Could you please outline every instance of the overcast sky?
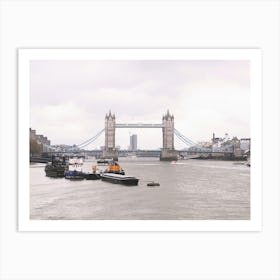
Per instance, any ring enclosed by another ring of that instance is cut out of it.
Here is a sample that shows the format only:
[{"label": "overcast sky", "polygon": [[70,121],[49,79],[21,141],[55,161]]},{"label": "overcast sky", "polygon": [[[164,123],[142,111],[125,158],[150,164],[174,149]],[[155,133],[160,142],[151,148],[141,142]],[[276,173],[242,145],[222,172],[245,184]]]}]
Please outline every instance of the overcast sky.
[{"label": "overcast sky", "polygon": [[[30,124],[31,128],[36,130],[38,134],[43,134],[49,138],[52,144],[78,144],[97,134],[104,126],[105,115],[110,109],[116,116],[116,122],[146,122],[161,123],[163,114],[169,109],[175,118],[175,128],[189,138],[195,141],[210,140],[213,132],[222,137],[227,132],[229,136],[250,137],[250,62],[245,60],[239,61],[209,61],[193,61],[189,60],[179,61],[157,61],[153,60],[145,61],[49,61],[37,60],[31,62],[30,69],[31,73]],[[162,129],[126,129],[118,128],[116,132],[116,144],[126,149],[129,144],[129,135],[138,134],[138,148],[156,149],[162,147]],[[104,144],[104,133],[97,141],[87,148],[98,148]],[[186,146],[176,139],[175,148],[183,148]]]}]

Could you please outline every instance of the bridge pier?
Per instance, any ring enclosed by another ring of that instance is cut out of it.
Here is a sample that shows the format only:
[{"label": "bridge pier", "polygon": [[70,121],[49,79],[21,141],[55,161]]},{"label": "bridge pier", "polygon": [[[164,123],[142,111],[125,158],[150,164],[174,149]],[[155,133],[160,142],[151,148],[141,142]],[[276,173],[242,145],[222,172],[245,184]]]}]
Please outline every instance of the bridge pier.
[{"label": "bridge pier", "polygon": [[160,156],[160,160],[163,161],[177,161],[178,159],[178,152],[175,150],[162,150]]},{"label": "bridge pier", "polygon": [[117,151],[113,150],[104,150],[103,153],[103,158],[110,159],[112,158],[114,161],[118,161],[118,155]]}]

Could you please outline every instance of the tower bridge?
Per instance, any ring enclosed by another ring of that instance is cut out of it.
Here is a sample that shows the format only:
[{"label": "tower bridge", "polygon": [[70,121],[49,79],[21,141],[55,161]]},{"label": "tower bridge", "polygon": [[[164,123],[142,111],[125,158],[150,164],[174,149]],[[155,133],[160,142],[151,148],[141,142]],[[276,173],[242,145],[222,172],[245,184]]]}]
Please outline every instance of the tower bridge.
[{"label": "tower bridge", "polygon": [[179,132],[174,126],[174,116],[170,114],[169,110],[167,110],[167,114],[163,115],[161,123],[144,123],[140,122],[136,123],[117,123],[115,115],[110,112],[105,117],[105,127],[92,137],[81,143],[80,144],[67,147],[61,150],[50,146],[48,148],[54,149],[53,153],[61,152],[62,151],[68,153],[75,153],[85,151],[85,147],[86,147],[94,142],[105,132],[105,147],[103,151],[99,150],[97,151],[98,157],[102,151],[102,157],[107,157],[117,159],[118,157],[118,153],[123,153],[120,151],[118,152],[115,145],[115,132],[117,128],[158,128],[162,129],[162,147],[159,151],[155,151],[156,154],[160,153],[160,160],[176,160],[180,151],[176,151],[174,147],[174,135],[187,146],[190,147],[195,146],[198,153],[201,148],[201,152],[205,152],[203,148]]},{"label": "tower bridge", "polygon": [[[82,152],[92,153],[99,157],[113,158],[117,161],[118,155],[123,156],[127,154],[127,150],[117,150],[115,145],[116,129],[127,128],[160,128],[162,131],[162,148],[158,150],[139,150],[138,155],[152,155],[160,156],[160,160],[167,161],[177,160],[178,156],[195,155],[223,155],[224,157],[231,158],[234,154],[234,147],[230,150],[213,151],[213,149],[209,147],[204,147],[202,143],[197,143],[191,140],[177,130],[174,126],[174,116],[170,114],[169,110],[163,115],[161,123],[144,123],[140,122],[134,123],[117,123],[115,115],[110,112],[105,117],[105,127],[92,137],[80,144],[66,147],[64,149],[48,146],[46,147],[52,150],[50,153],[55,153],[59,152],[68,153],[84,153]],[[86,147],[96,141],[103,133],[105,131],[105,143],[104,150],[85,150]],[[187,146],[192,148],[185,150],[175,150],[174,145],[174,135]],[[250,138],[245,138],[240,140],[250,141]]]},{"label": "tower bridge", "polygon": [[117,156],[117,151],[115,147],[115,132],[116,128],[161,128],[163,137],[163,145],[160,156],[160,160],[168,160],[166,161],[176,160],[178,154],[174,147],[174,116],[170,114],[168,109],[167,112],[162,118],[162,123],[116,123],[116,119],[115,114],[112,114],[110,110],[108,115],[106,113],[105,120],[105,148],[103,154],[104,157],[112,158],[117,159],[118,155]]}]

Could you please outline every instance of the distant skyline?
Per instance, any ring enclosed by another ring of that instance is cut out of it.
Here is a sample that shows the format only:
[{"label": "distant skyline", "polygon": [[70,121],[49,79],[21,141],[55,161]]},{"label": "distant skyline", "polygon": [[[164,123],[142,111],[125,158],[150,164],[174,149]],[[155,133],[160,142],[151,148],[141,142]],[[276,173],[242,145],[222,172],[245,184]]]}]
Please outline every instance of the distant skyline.
[{"label": "distant skyline", "polygon": [[[175,126],[182,134],[195,141],[210,141],[213,132],[218,137],[223,137],[226,132],[231,137],[250,137],[250,60],[154,60],[67,60],[33,60],[30,64],[30,127],[49,138],[52,144],[78,144],[97,134],[104,127],[105,115],[110,109],[116,116],[116,122],[128,123],[135,122],[161,123],[163,114],[169,109],[175,118]],[[116,144],[125,149],[130,145],[129,141],[132,134],[137,134],[138,149],[157,149],[162,147],[162,129],[116,129]],[[88,147],[94,149],[104,145],[104,133],[97,141]],[[175,138],[175,148],[185,148],[184,144]]]}]

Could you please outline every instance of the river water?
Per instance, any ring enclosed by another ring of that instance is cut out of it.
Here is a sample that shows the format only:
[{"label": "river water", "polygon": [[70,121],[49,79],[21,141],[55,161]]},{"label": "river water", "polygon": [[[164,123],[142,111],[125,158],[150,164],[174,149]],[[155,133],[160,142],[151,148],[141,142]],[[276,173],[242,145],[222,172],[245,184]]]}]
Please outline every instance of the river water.
[{"label": "river water", "polygon": [[[214,219],[219,220],[243,220],[250,219],[250,168],[240,163],[229,161],[195,160],[183,160],[173,164],[169,162],[162,162],[155,158],[120,158],[119,163],[129,176],[134,176],[140,179],[138,186],[129,187],[96,180],[73,181],[62,178],[50,178],[45,176],[44,164],[30,164],[30,219],[94,220],[114,220],[118,219],[127,220],[175,220],[179,219],[194,220]],[[92,165],[96,164],[96,159],[85,159],[83,171],[90,172]],[[147,182],[156,181],[160,183],[160,187],[147,187]],[[107,168],[100,165],[100,169]]]}]

